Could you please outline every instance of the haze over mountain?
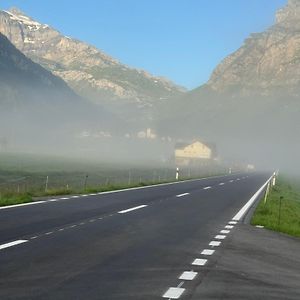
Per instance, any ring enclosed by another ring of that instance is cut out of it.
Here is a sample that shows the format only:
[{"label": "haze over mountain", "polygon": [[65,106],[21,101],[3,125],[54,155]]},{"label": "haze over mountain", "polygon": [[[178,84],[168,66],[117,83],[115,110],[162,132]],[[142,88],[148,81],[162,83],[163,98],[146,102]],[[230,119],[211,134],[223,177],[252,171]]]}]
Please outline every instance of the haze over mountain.
[{"label": "haze over mountain", "polygon": [[132,120],[141,119],[145,121],[152,119],[152,107],[161,101],[177,96],[183,93],[183,89],[177,86],[166,79],[155,77],[144,71],[131,68],[121,63],[94,47],[80,41],[63,35],[49,25],[40,23],[27,16],[19,10],[14,8],[9,11],[0,11],[0,31],[21,51],[27,56],[67,82],[79,95],[95,103],[102,105],[122,118]]},{"label": "haze over mountain", "polygon": [[[170,113],[169,106],[162,106],[159,112],[165,112],[159,125],[160,132],[174,136],[183,136],[191,138],[199,137],[208,140],[216,141],[222,150],[220,152],[251,159],[251,158],[276,157],[278,161],[287,157],[296,157],[300,149],[297,131],[300,127],[300,0],[290,0],[286,6],[277,12],[275,24],[269,28],[265,32],[252,34],[237,51],[225,58],[216,68],[206,84],[192,91],[186,96],[177,98]],[[285,148],[290,152],[287,156]]]},{"label": "haze over mountain", "polygon": [[43,148],[56,147],[54,143],[61,142],[60,147],[65,142],[72,139],[82,131],[91,128],[99,131],[109,129],[111,133],[118,131],[122,122],[96,105],[87,102],[80,97],[61,79],[28,58],[15,47],[5,36],[0,33],[0,138],[5,138],[10,144],[20,148],[26,145],[33,147],[33,145]]}]

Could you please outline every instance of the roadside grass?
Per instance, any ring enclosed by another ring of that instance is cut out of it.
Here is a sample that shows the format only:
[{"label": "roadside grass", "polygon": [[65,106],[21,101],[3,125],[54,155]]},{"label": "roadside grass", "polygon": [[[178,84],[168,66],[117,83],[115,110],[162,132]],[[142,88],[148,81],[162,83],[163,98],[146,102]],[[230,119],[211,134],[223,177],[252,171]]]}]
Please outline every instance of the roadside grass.
[{"label": "roadside grass", "polygon": [[[73,194],[85,194],[119,190],[136,187],[148,186],[158,184],[174,182],[176,170],[174,165],[167,163],[140,165],[141,164],[134,165],[93,161],[70,158],[42,155],[15,153],[0,153],[0,206],[19,204],[54,196],[63,196]],[[196,179],[218,175],[224,175],[227,170],[218,165],[205,169],[193,169],[195,170],[182,169],[180,175],[180,180]]]},{"label": "roadside grass", "polygon": [[260,225],[272,230],[288,234],[296,237],[300,237],[300,183],[296,181],[283,177],[279,177],[277,181],[277,185],[272,189],[267,199],[266,203],[264,203],[264,197],[260,202],[256,209],[251,221],[251,225]]},{"label": "roadside grass", "polygon": [[[94,186],[96,187],[89,186],[85,189],[78,190],[78,189],[57,188],[53,188],[46,190],[48,191],[33,190],[27,193],[13,193],[15,192],[8,193],[1,195],[0,193],[0,207],[3,206],[26,203],[35,201],[42,197],[58,196],[62,196],[74,194],[79,194],[77,195],[86,194],[97,193],[128,189],[131,188],[135,188],[174,182],[174,180],[170,181],[166,180],[166,181],[147,182],[143,182],[130,184],[113,184],[101,186]],[[186,180],[201,179],[201,177],[197,177],[193,178],[181,178],[178,182]]]},{"label": "roadside grass", "polygon": [[33,201],[33,200],[31,195],[26,193],[27,194],[0,194],[0,206],[6,206],[10,205],[28,203]]}]

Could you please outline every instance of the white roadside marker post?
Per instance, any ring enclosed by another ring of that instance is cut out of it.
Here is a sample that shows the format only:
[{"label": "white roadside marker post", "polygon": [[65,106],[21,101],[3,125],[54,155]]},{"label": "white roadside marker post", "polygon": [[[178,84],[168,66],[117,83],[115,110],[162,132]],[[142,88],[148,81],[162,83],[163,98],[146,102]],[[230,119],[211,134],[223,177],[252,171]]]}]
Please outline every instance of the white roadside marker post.
[{"label": "white roadside marker post", "polygon": [[176,171],[176,179],[178,182],[179,178],[179,169],[177,166]]},{"label": "white roadside marker post", "polygon": [[270,181],[267,186],[267,187],[264,199],[264,205],[266,205],[267,199],[269,194],[270,186]]}]

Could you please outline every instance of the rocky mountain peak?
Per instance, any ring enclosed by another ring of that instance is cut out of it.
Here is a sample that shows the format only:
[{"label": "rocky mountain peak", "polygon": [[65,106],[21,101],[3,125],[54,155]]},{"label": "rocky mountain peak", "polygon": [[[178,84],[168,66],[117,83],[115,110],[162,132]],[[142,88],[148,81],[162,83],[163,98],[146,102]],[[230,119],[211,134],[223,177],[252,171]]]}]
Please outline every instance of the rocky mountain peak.
[{"label": "rocky mountain peak", "polygon": [[276,14],[276,25],[278,25],[286,28],[300,30],[300,0],[289,0],[286,6],[278,11]]},{"label": "rocky mountain peak", "polygon": [[48,25],[38,22],[25,14],[18,9],[12,9],[9,11],[0,11],[0,32],[7,36],[12,43],[28,57],[61,78],[81,96],[105,107],[113,112],[121,115],[124,114],[124,110],[129,111],[128,119],[133,116],[146,115],[152,115],[149,112],[155,104],[163,100],[182,94],[184,90],[171,82],[160,77],[154,76],[142,70],[135,69],[121,63],[115,59],[93,46],[62,34]]},{"label": "rocky mountain peak", "polygon": [[225,92],[238,96],[242,95],[247,96],[255,94],[264,96],[279,93],[296,96],[300,95],[300,0],[290,0],[286,6],[278,11],[276,17],[276,23],[265,31],[260,33],[251,34],[239,49],[224,59],[213,72],[208,84],[211,89],[220,93]]}]

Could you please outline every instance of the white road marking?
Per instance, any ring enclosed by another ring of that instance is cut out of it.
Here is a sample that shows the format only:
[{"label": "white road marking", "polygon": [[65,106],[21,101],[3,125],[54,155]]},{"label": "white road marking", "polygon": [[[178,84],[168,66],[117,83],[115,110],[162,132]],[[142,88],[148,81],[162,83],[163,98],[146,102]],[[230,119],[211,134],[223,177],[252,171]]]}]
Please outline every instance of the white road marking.
[{"label": "white road marking", "polygon": [[168,289],[162,297],[164,298],[173,299],[179,299],[181,295],[182,295],[185,290],[184,288],[174,287],[172,287]]},{"label": "white road marking", "polygon": [[240,181],[240,178],[235,179],[238,181]]},{"label": "white road marking", "polygon": [[50,202],[56,202],[60,200],[58,199],[49,199],[51,200],[46,200]]},{"label": "white road marking", "polygon": [[18,240],[4,244],[0,245],[0,250],[14,246],[24,243],[28,242],[28,240]]},{"label": "white road marking", "polygon": [[265,227],[261,225],[257,225],[255,227],[259,228],[263,228]]},{"label": "white road marking", "polygon": [[231,183],[235,180],[231,180],[229,182]]},{"label": "white road marking", "polygon": [[225,183],[221,182],[223,183],[219,183],[220,186],[225,185]]},{"label": "white road marking", "polygon": [[68,228],[73,228],[77,226],[78,225],[73,225]]},{"label": "white road marking", "polygon": [[67,200],[71,198],[68,197],[64,197],[62,198],[57,199],[59,200]]},{"label": "white road marking", "polygon": [[98,220],[102,220],[104,218],[100,217],[99,216]]},{"label": "white road marking", "polygon": [[81,226],[86,224],[84,223],[86,222],[82,222],[78,224]]},{"label": "white road marking", "polygon": [[186,196],[191,194],[189,193],[184,193],[182,194],[176,195],[176,197],[181,197]]},{"label": "white road marking", "polygon": [[207,259],[200,259],[199,258],[195,259],[192,263],[192,265],[203,266],[207,263]]},{"label": "white road marking", "polygon": [[48,235],[53,234],[53,231],[45,233],[45,235]]},{"label": "white road marking", "polygon": [[239,222],[236,221],[230,221],[229,224],[235,225]]},{"label": "white road marking", "polygon": [[220,246],[221,242],[219,241],[211,241],[209,244],[209,246],[216,247]]},{"label": "white road marking", "polygon": [[226,225],[225,228],[228,229],[233,229],[235,227],[232,225]]},{"label": "white road marking", "polygon": [[273,175],[262,185],[262,186],[249,200],[239,211],[232,219],[235,221],[239,221],[245,214],[252,205],[256,200],[257,198],[266,186],[270,181],[272,179]]},{"label": "white road marking", "polygon": [[147,207],[147,205],[142,205],[135,207],[124,210],[119,211],[118,213],[121,214],[127,213],[132,211]]},{"label": "white road marking", "polygon": [[93,219],[89,220],[89,222],[95,222],[96,220],[97,219]]},{"label": "white road marking", "polygon": [[66,228],[63,228],[59,229],[59,231],[64,231],[65,229]]},{"label": "white road marking", "polygon": [[230,233],[230,230],[221,230],[220,233],[222,234],[226,234]]},{"label": "white road marking", "polygon": [[179,279],[184,280],[192,280],[196,277],[198,273],[196,272],[190,271],[186,271],[184,272],[180,275]]},{"label": "white road marking", "polygon": [[38,238],[38,236],[34,236],[29,239],[34,239]]},{"label": "white road marking", "polygon": [[47,201],[37,201],[33,202],[27,203],[12,205],[0,207],[0,210],[2,210],[6,209],[19,207],[33,205],[45,203]]},{"label": "white road marking", "polygon": [[203,255],[213,255],[215,251],[215,250],[208,249],[204,249],[201,253]]},{"label": "white road marking", "polygon": [[216,235],[215,238],[216,239],[222,240],[226,238],[226,235]]},{"label": "white road marking", "polygon": [[208,187],[204,187],[203,190],[207,190],[213,188],[210,186],[206,186]]},{"label": "white road marking", "polygon": [[[71,196],[67,199],[73,199],[82,197],[86,197],[92,195],[99,195],[112,194],[135,190],[148,189],[160,186],[164,186],[181,184],[187,182],[194,182],[201,181],[209,179],[218,178],[223,178],[227,176],[228,175],[220,175],[218,176],[214,176],[197,179],[191,179],[173,182],[167,183],[162,183],[153,185],[138,187],[129,188],[117,190],[102,192],[86,195],[77,195]],[[8,209],[11,208],[15,208],[25,206],[33,205],[51,202],[53,202],[49,200],[45,200],[41,201],[36,201],[28,203],[19,204],[0,207],[0,210]],[[50,200],[55,200],[59,201],[59,197],[58,199],[52,199]]]}]

